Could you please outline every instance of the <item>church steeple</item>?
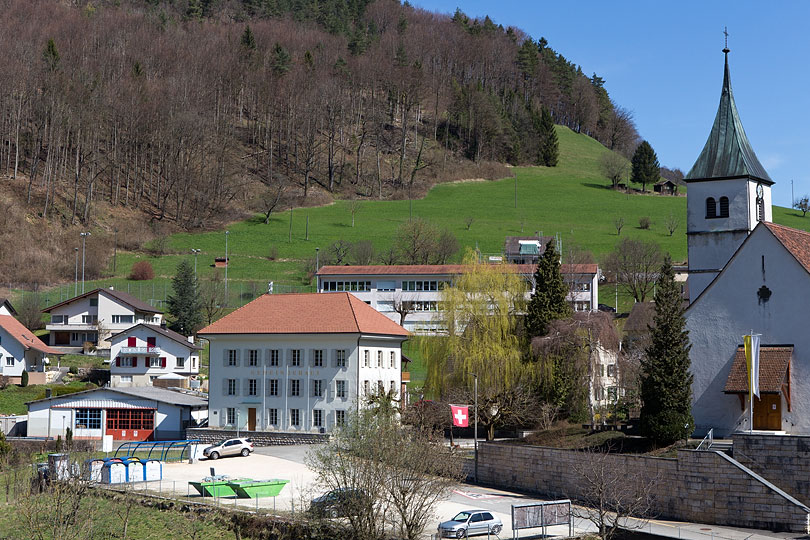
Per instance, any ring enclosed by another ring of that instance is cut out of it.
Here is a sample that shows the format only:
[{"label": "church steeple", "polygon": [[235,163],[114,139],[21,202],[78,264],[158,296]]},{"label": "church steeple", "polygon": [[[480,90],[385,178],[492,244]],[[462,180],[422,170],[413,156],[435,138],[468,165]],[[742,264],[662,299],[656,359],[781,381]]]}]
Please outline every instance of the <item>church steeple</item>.
[{"label": "church steeple", "polygon": [[726,40],[726,46],[723,50],[725,56],[724,77],[719,107],[708,139],[699,157],[685,178],[686,181],[748,176],[769,185],[774,184],[756,156],[743,128],[732,92],[728,60],[729,51]]}]

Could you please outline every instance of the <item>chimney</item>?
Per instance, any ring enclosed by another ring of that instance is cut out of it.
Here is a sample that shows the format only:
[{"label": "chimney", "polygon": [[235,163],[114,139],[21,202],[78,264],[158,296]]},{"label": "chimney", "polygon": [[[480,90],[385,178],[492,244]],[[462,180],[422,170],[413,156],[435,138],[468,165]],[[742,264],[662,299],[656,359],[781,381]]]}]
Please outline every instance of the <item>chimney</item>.
[{"label": "chimney", "polygon": [[165,320],[161,320],[160,327],[162,329],[166,329],[166,322]]},{"label": "chimney", "polygon": [[114,286],[109,286],[109,290],[114,290]]},{"label": "chimney", "polygon": [[268,283],[268,294],[273,294],[274,284],[273,280]]}]

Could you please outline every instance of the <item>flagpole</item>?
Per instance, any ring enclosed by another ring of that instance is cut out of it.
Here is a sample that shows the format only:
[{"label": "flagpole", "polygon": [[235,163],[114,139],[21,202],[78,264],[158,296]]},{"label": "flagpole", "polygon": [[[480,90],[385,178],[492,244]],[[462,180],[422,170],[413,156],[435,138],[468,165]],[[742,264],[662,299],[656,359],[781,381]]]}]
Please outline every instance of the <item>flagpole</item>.
[{"label": "flagpole", "polygon": [[478,417],[477,411],[478,399],[478,388],[477,373],[474,377],[474,480],[476,484],[478,481]]}]

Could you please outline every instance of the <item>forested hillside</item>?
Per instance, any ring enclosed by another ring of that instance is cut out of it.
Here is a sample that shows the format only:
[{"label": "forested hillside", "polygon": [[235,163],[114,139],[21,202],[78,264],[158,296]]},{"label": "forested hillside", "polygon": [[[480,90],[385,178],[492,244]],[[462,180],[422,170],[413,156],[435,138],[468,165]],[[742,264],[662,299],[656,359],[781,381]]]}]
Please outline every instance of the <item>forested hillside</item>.
[{"label": "forested hillside", "polygon": [[504,29],[488,19],[473,21],[460,12],[449,18],[392,1],[196,0],[166,2],[143,0],[88,3],[79,8],[53,0],[5,0],[0,23],[0,139],[3,143],[0,164],[7,226],[0,232],[0,256],[6,266],[2,279],[8,283],[44,284],[69,274],[78,230],[92,228],[99,248],[91,274],[102,270],[115,228],[123,245],[133,249],[163,228],[206,228],[251,211],[274,212],[288,207],[326,203],[335,198],[407,198],[420,195],[435,182],[474,177],[494,178],[508,174],[498,163],[537,164],[542,141],[540,116],[544,106],[557,123],[590,135],[612,149],[628,152],[638,138],[628,111],[612,103],[600,77],[588,75],[541,40],[534,39],[513,28]]}]

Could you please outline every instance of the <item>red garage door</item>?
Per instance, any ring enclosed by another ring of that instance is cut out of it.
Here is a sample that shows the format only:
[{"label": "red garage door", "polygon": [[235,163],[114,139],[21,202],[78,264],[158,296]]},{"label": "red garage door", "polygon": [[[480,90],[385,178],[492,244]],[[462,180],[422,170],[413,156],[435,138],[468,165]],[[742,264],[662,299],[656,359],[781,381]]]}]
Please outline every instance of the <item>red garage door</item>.
[{"label": "red garage door", "polygon": [[153,440],[154,422],[154,409],[107,409],[106,414],[107,418],[106,427],[106,435],[112,435],[114,440],[139,441]]}]

